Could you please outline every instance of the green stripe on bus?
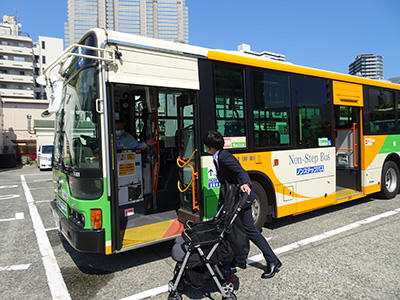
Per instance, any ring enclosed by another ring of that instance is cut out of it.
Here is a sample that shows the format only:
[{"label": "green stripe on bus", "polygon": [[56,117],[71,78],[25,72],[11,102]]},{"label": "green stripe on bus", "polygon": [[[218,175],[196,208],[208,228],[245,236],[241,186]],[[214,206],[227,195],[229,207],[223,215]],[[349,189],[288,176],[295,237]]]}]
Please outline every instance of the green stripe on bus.
[{"label": "green stripe on bus", "polygon": [[379,153],[383,153],[400,152],[400,135],[387,135],[384,143],[379,152]]}]

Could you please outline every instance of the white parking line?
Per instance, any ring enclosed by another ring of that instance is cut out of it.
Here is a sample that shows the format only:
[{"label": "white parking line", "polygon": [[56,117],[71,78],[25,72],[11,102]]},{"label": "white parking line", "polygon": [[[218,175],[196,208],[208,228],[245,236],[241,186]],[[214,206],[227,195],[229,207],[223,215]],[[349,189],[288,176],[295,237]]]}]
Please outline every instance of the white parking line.
[{"label": "white parking line", "polygon": [[19,265],[13,265],[2,267],[0,267],[0,271],[12,271],[25,270],[29,268],[31,264],[21,264]]},{"label": "white parking line", "polygon": [[28,205],[38,243],[39,249],[42,256],[43,264],[45,268],[47,279],[51,294],[53,299],[71,299],[69,293],[62,276],[58,265],[52,248],[48,239],[44,226],[34,202],[34,200],[27,184],[24,175],[21,175],[21,180],[24,191]]},{"label": "white parking line", "polygon": [[33,182],[45,182],[50,181],[48,182],[52,181],[52,178],[48,178],[50,179],[41,179],[33,180]]},{"label": "white parking line", "polygon": [[43,200],[35,201],[36,205],[38,203],[48,203],[54,200],[50,199],[48,200]]},{"label": "white parking line", "polygon": [[24,218],[24,214],[23,212],[20,212],[16,213],[14,218],[2,219],[0,219],[0,222],[4,222],[18,220],[23,220]]},{"label": "white parking line", "polygon": [[49,231],[58,230],[58,228],[56,227],[52,228],[46,228],[45,231],[48,232]]},{"label": "white parking line", "polygon": [[18,185],[7,185],[3,186],[0,186],[0,189],[5,189],[18,187]]},{"label": "white parking line", "polygon": [[[393,210],[361,220],[339,228],[305,239],[299,241],[273,250],[277,254],[281,254],[300,247],[322,240],[333,236],[350,230],[361,226],[367,224],[371,223],[384,218],[400,213],[400,208],[398,208]],[[164,285],[159,287],[155,288],[121,299],[122,300],[137,300],[155,296],[159,294],[168,292],[168,285]],[[248,264],[253,264],[264,259],[263,254],[259,254],[254,256],[247,259]]]},{"label": "white parking line", "polygon": [[10,195],[2,195],[0,196],[0,200],[7,200],[16,198],[20,197],[20,195],[14,194]]}]

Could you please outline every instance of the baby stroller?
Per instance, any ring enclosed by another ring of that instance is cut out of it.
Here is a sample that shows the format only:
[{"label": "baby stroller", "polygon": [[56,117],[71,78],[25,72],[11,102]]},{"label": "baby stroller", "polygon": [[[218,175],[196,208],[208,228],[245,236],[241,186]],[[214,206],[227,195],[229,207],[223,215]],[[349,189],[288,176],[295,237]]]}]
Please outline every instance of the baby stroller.
[{"label": "baby stroller", "polygon": [[177,262],[175,267],[173,279],[168,283],[169,293],[168,300],[177,300],[182,299],[181,293],[184,291],[186,285],[190,285],[196,288],[201,288],[209,285],[208,281],[213,279],[216,286],[222,295],[222,299],[231,300],[237,299],[233,292],[234,288],[232,276],[233,275],[232,268],[238,266],[242,268],[246,268],[246,260],[249,250],[249,241],[242,223],[238,215],[244,207],[250,205],[247,193],[243,193],[233,186],[229,186],[228,190],[225,194],[224,201],[215,217],[211,220],[194,224],[189,221],[184,226],[185,228],[180,237],[177,238],[172,249],[172,258]]}]

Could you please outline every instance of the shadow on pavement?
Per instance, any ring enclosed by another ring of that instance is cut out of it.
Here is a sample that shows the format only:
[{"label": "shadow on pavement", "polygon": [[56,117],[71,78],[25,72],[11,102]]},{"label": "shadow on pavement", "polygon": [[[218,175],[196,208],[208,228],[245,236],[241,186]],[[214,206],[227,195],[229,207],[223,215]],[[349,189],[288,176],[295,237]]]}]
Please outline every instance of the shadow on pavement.
[{"label": "shadow on pavement", "polygon": [[278,219],[274,219],[272,223],[265,223],[264,227],[271,230],[279,228],[284,226],[289,225],[300,222],[327,214],[345,209],[351,207],[356,206],[363,203],[372,201],[376,200],[368,197],[358,199],[336,205],[323,208],[306,213],[300,215],[294,216],[289,216]]}]

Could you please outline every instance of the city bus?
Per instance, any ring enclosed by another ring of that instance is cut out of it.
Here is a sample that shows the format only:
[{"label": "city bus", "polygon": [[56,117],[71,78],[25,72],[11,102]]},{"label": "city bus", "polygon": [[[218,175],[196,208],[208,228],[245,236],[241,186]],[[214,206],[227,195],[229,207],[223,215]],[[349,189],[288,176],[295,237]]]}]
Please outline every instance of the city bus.
[{"label": "city bus", "polygon": [[[52,203],[53,213],[62,234],[75,249],[84,252],[111,254],[174,238],[182,232],[184,221],[198,222],[212,218],[216,213],[220,185],[211,156],[206,153],[201,138],[210,130],[218,130],[225,138],[224,148],[231,152],[248,172],[257,197],[251,208],[257,228],[274,219],[298,214],[360,198],[378,191],[385,198],[393,198],[399,192],[400,140],[400,85],[300,66],[234,51],[215,50],[102,29],[94,29],[87,32],[79,42],[69,47],[45,70],[42,82],[46,82],[50,101],[49,109],[56,117],[53,163],[55,199]],[[125,132],[140,142],[153,139],[155,144],[140,150],[117,145],[116,122],[125,123]]]}]

